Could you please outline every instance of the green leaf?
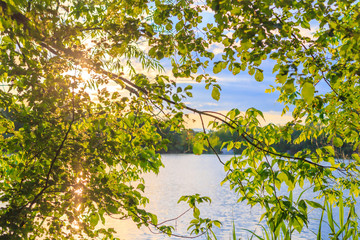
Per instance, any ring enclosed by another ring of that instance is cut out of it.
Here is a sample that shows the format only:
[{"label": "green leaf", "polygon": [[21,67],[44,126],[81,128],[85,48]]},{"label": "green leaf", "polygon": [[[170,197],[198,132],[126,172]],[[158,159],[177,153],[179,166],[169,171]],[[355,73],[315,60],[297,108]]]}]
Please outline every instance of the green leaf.
[{"label": "green leaf", "polygon": [[189,85],[185,87],[184,90],[185,91],[194,89],[193,88],[193,86],[191,85]]},{"label": "green leaf", "polygon": [[113,205],[107,205],[107,209],[110,213],[117,214],[118,212],[118,208]]},{"label": "green leaf", "polygon": [[[233,224],[232,228],[233,226],[232,231],[232,236],[233,240],[236,240],[237,239],[236,234],[235,224],[233,220],[232,226]],[[220,229],[220,226],[219,227]]]},{"label": "green leaf", "polygon": [[311,28],[309,23],[305,21],[302,21],[301,23],[301,27],[306,28],[304,29],[309,29],[310,31]]},{"label": "green leaf", "polygon": [[226,172],[230,170],[231,165],[231,161],[227,161],[224,166],[224,171]]},{"label": "green leaf", "polygon": [[360,157],[359,154],[354,153],[353,155],[352,153],[352,158],[356,160],[358,163],[359,165],[360,161]]},{"label": "green leaf", "polygon": [[294,83],[294,79],[289,79],[284,85],[284,89],[286,93],[290,94],[294,92],[295,90]]},{"label": "green leaf", "polygon": [[311,207],[316,208],[324,209],[324,207],[320,204],[314,201],[309,200],[305,200]]},{"label": "green leaf", "polygon": [[214,74],[220,73],[223,69],[225,69],[227,64],[225,63],[227,62],[218,61],[220,62],[217,62],[214,64],[213,71]]},{"label": "green leaf", "polygon": [[333,143],[335,147],[342,147],[343,143],[342,139],[338,137],[334,137],[333,139]]},{"label": "green leaf", "polygon": [[315,88],[313,84],[309,82],[305,82],[302,86],[301,94],[303,99],[309,104],[313,101],[314,98]]},{"label": "green leaf", "polygon": [[334,148],[331,146],[326,146],[322,148],[325,150],[327,150],[325,151],[331,155],[329,156],[334,156],[335,154]]},{"label": "green leaf", "polygon": [[152,224],[157,225],[158,224],[158,220],[156,215],[154,214],[148,213],[149,217],[150,215],[151,222]]},{"label": "green leaf", "polygon": [[230,141],[227,145],[227,151],[228,151],[232,150],[234,146],[234,142],[232,141]]},{"label": "green leaf", "polygon": [[241,68],[240,64],[237,64],[235,63],[232,71],[233,75],[236,75],[240,73],[241,69]]},{"label": "green leaf", "polygon": [[261,82],[262,82],[264,78],[263,73],[263,71],[259,69],[257,69],[256,72],[255,77],[256,81]]},{"label": "green leaf", "polygon": [[293,226],[300,234],[304,226],[304,221],[299,217],[295,217],[295,219],[293,219]]},{"label": "green leaf", "polygon": [[193,214],[194,218],[198,219],[200,215],[200,210],[196,207],[194,207],[193,212]]},{"label": "green leaf", "polygon": [[266,183],[265,188],[266,192],[270,195],[272,195],[274,191],[273,187],[271,185],[267,184]]},{"label": "green leaf", "polygon": [[193,97],[192,93],[187,91],[185,92],[188,97]]},{"label": "green leaf", "polygon": [[159,60],[163,59],[164,57],[164,53],[161,51],[157,51],[156,54],[156,59]]},{"label": "green leaf", "polygon": [[281,182],[287,182],[288,181],[288,177],[287,174],[286,174],[283,172],[282,172],[278,174],[277,177]]},{"label": "green leaf", "polygon": [[298,206],[301,213],[305,215],[307,214],[307,206],[304,200],[303,199],[299,201]]},{"label": "green leaf", "polygon": [[220,222],[216,220],[213,221],[213,222],[216,227],[221,228],[221,224],[222,226],[221,222]]},{"label": "green leaf", "polygon": [[255,68],[251,67],[250,66],[248,72],[251,76],[252,75],[255,73]]},{"label": "green leaf", "polygon": [[91,227],[95,227],[98,223],[99,219],[99,215],[96,213],[92,213],[90,216],[89,222],[90,222]]},{"label": "green leaf", "polygon": [[143,193],[145,189],[145,185],[143,184],[138,184],[137,189],[141,190]]},{"label": "green leaf", "polygon": [[184,21],[182,20],[180,20],[176,25],[175,27],[176,31],[180,31],[183,27],[184,25]]},{"label": "green leaf", "polygon": [[188,196],[181,196],[178,201],[177,203],[184,202],[182,201],[186,202],[188,198]]},{"label": "green leaf", "polygon": [[193,148],[193,153],[197,155],[201,155],[202,154],[204,150],[204,146],[202,142],[203,141],[198,141],[194,143]]},{"label": "green leaf", "polygon": [[214,100],[219,101],[220,97],[220,92],[219,88],[215,87],[213,87],[211,95]]}]

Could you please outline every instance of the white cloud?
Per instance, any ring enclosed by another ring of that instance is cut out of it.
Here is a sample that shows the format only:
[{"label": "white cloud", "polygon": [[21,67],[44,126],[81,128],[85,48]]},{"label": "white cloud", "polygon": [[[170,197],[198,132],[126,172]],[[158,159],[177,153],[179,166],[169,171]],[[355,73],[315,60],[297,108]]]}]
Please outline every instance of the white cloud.
[{"label": "white cloud", "polygon": [[210,45],[207,50],[211,52],[215,55],[220,54],[224,52],[224,48],[223,44],[219,43],[214,43]]},{"label": "white cloud", "polygon": [[315,32],[319,29],[316,27],[314,27],[310,29],[301,28],[297,28],[301,31],[299,33],[301,36],[310,38],[311,40],[315,40],[314,33],[315,35]]},{"label": "white cloud", "polygon": [[252,77],[251,76],[247,77],[237,75],[236,77],[236,75],[232,75],[232,76],[222,78],[218,78],[218,80],[221,84],[221,82],[232,83],[249,83],[254,82]]}]

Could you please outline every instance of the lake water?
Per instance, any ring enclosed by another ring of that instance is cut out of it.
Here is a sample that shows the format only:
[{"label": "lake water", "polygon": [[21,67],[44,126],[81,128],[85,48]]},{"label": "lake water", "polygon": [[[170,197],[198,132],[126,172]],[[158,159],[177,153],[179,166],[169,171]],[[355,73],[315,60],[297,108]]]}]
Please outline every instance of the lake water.
[{"label": "lake water", "polygon": [[[151,200],[145,209],[158,215],[158,222],[160,222],[177,217],[188,209],[188,205],[184,203],[177,204],[178,199],[183,195],[198,194],[209,197],[213,200],[210,205],[206,203],[199,206],[201,213],[201,217],[215,219],[222,222],[222,228],[215,231],[218,239],[230,239],[232,232],[232,224],[235,223],[237,238],[247,239],[252,235],[242,229],[244,228],[261,233],[261,229],[258,225],[259,218],[264,211],[258,207],[251,208],[244,203],[237,203],[238,196],[230,190],[228,185],[219,185],[225,175],[222,164],[217,160],[216,155],[200,155],[202,156],[179,154],[163,155],[163,162],[166,167],[161,169],[159,175],[147,174],[144,176],[146,183],[145,195]],[[165,235],[151,233],[149,229],[145,228],[138,229],[132,221],[128,220],[118,220],[108,219],[106,226],[114,228],[118,233],[114,235],[122,239],[131,240],[180,239],[173,237],[169,237]],[[192,212],[190,211],[177,220],[167,223],[176,227],[175,233],[184,236],[190,236],[186,229],[192,217]],[[318,210],[312,212],[310,216],[311,220],[309,226],[313,231],[317,231],[316,227],[318,225],[321,212]],[[293,239],[315,239],[315,235],[308,230],[299,234],[295,234]],[[221,155],[223,161],[230,159],[231,155]],[[312,191],[307,191],[304,196],[311,197]],[[206,239],[205,235],[196,239]],[[301,193],[301,189],[297,189],[297,194]],[[329,230],[324,229],[324,235]]]}]

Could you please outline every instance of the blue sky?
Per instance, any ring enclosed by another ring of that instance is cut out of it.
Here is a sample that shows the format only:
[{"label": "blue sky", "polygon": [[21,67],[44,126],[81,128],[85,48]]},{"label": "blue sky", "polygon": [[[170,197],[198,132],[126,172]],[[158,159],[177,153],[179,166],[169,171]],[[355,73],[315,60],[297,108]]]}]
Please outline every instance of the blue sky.
[{"label": "blue sky", "polygon": [[[277,124],[284,124],[288,121],[292,121],[291,112],[282,117],[281,115],[284,105],[276,101],[279,95],[278,91],[271,93],[265,93],[265,90],[270,88],[269,85],[276,86],[275,81],[275,74],[272,74],[272,65],[271,60],[265,60],[262,68],[264,71],[264,79],[262,82],[258,82],[250,75],[246,71],[234,76],[232,73],[226,70],[216,75],[212,74],[218,78],[218,82],[222,88],[220,100],[218,101],[211,98],[211,88],[206,91],[204,83],[178,83],[179,86],[184,87],[190,84],[193,86],[193,98],[189,98],[185,101],[188,106],[201,110],[216,111],[223,113],[225,113],[234,108],[236,108],[243,112],[249,108],[253,107],[263,112],[265,117],[266,121],[260,121],[264,124],[272,123]],[[327,92],[331,89],[324,82],[321,82],[315,86],[320,95]],[[188,125],[193,128],[200,128],[201,126],[199,121],[194,124]],[[212,69],[208,68],[208,72],[210,75],[212,70]],[[198,119],[194,114],[193,118]]]},{"label": "blue sky", "polygon": [[[265,93],[265,89],[269,88],[270,84],[274,85],[274,77],[272,73],[271,75],[272,65],[268,59],[264,64],[263,68],[264,70],[264,82],[258,82],[253,78],[255,77],[248,74],[247,71],[234,75],[227,70],[223,70],[220,74],[212,74],[210,67],[207,72],[208,73],[216,77],[222,89],[221,93],[221,97],[219,101],[213,100],[211,97],[211,90],[206,90],[203,83],[197,84],[193,84],[193,98],[187,100],[191,105],[202,110],[211,110],[218,111],[231,110],[233,107],[243,111],[251,107],[254,107],[262,111],[282,111],[282,104],[276,102],[278,95],[276,92],[271,94]],[[188,84],[180,83],[180,86],[185,86]]]},{"label": "blue sky", "polygon": [[[193,87],[193,98],[189,98],[185,102],[191,107],[201,110],[217,111],[223,113],[225,113],[233,108],[237,108],[241,111],[245,111],[249,108],[253,107],[263,112],[267,121],[263,124],[271,123],[282,124],[292,120],[291,113],[281,116],[284,105],[276,101],[279,95],[278,91],[271,93],[265,93],[265,90],[270,88],[269,84],[275,86],[275,74],[271,74],[275,61],[268,59],[263,61],[260,67],[263,70],[264,78],[263,82],[257,82],[253,76],[248,74],[247,70],[236,75],[225,69],[217,75],[213,74],[211,65],[205,72],[217,78],[222,89],[221,93],[221,97],[219,101],[211,99],[211,88],[206,91],[204,83],[191,83]],[[307,29],[299,28],[301,35],[313,38],[313,33],[319,28],[317,23],[310,22],[311,30]],[[220,61],[222,52],[222,46],[213,43],[209,48],[215,55],[213,62]],[[321,82],[316,86],[316,90],[323,93],[329,90],[327,85]],[[213,13],[206,11],[202,14],[205,20],[211,19],[203,22],[211,22],[213,18]],[[190,83],[184,83],[178,81],[178,86],[185,87]],[[195,127],[200,127],[198,122]]]},{"label": "blue sky", "polygon": [[[244,112],[249,108],[253,107],[262,111],[267,119],[266,123],[282,124],[292,119],[287,116],[281,119],[281,113],[284,106],[281,103],[277,102],[278,92],[276,91],[272,93],[265,93],[265,90],[270,88],[269,84],[275,86],[274,80],[276,76],[271,72],[275,63],[273,60],[266,59],[263,63],[260,68],[264,70],[264,80],[261,82],[257,82],[254,77],[254,75],[249,75],[247,70],[236,75],[226,69],[217,74],[212,73],[212,66],[209,67],[204,71],[217,79],[218,83],[221,87],[221,96],[219,101],[212,99],[211,94],[212,86],[207,90],[204,82],[199,83],[189,80],[177,80],[177,85],[184,88],[188,85],[192,85],[193,87],[192,91],[193,97],[185,100],[186,105],[199,110],[210,111],[217,111],[223,113],[227,112],[234,108],[236,108]],[[220,46],[213,46],[209,48],[215,55],[213,62],[221,60],[222,50]],[[171,75],[170,64],[165,60],[163,64],[166,70],[166,73]],[[197,128],[201,127],[199,120],[195,124],[191,123],[188,127]],[[198,119],[198,116],[193,115],[193,118]]]},{"label": "blue sky", "polygon": [[[237,108],[241,111],[246,111],[246,109],[253,107],[263,112],[267,121],[265,123],[283,124],[291,119],[291,115],[281,117],[281,113],[284,106],[277,101],[279,93],[276,91],[272,93],[265,93],[266,89],[270,88],[269,85],[275,86],[275,75],[271,72],[275,63],[273,60],[266,59],[259,68],[264,69],[264,78],[263,82],[257,82],[252,75],[249,75],[247,71],[234,75],[226,69],[215,75],[212,71],[212,65],[205,71],[218,79],[218,83],[222,89],[219,102],[211,98],[211,92],[212,88],[205,90],[205,83],[196,83],[195,81],[176,79],[178,86],[184,87],[190,84],[194,87],[192,91],[193,97],[185,100],[185,103],[189,106],[201,110],[216,111],[225,113],[234,108]],[[215,55],[213,62],[221,60],[222,48],[219,44],[212,44],[209,48]],[[161,74],[169,75],[172,80],[171,66],[168,60],[162,60],[161,62],[165,69],[165,73]],[[312,30],[300,29],[300,34],[312,37],[313,32],[317,30],[318,26],[311,24]],[[204,22],[208,23],[207,19],[212,19],[213,12],[203,11]],[[316,88],[316,90],[325,91],[327,90],[321,82]],[[150,77],[157,74],[153,71],[146,72],[139,70]],[[199,122],[188,127],[197,128],[201,126]],[[150,50],[145,43],[142,47],[144,51]],[[176,18],[173,23],[176,24]]]},{"label": "blue sky", "polygon": [[[191,85],[193,86],[192,93],[193,97],[185,99],[185,103],[190,107],[206,111],[216,111],[224,114],[234,108],[236,108],[243,112],[252,107],[258,109],[264,113],[266,120],[265,124],[269,123],[282,124],[293,119],[289,116],[280,117],[284,106],[277,101],[279,93],[276,91],[272,93],[265,93],[265,90],[270,88],[269,84],[275,86],[275,74],[271,74],[275,61],[268,59],[264,61],[260,68],[264,70],[264,80],[261,82],[257,82],[253,75],[249,75],[247,70],[236,75],[234,75],[226,69],[217,74],[213,74],[212,66],[210,66],[204,71],[217,79],[218,83],[221,87],[221,96],[219,101],[212,99],[211,94],[212,86],[207,90],[204,82],[198,83],[194,80],[186,79],[173,79],[170,61],[164,58],[161,62],[165,70],[162,74],[168,75],[173,80],[177,81],[177,86],[184,87]],[[222,49],[218,46],[211,46],[210,49],[215,55],[213,62],[221,60]],[[140,70],[141,66],[138,66],[137,69],[150,77],[154,77],[158,73],[153,71],[146,71]],[[200,121],[192,123],[187,126],[193,128],[201,128]],[[198,116],[193,115],[192,118],[198,120]],[[143,49],[146,50],[146,45]],[[207,121],[211,119],[204,119]]]},{"label": "blue sky", "polygon": [[[266,123],[270,123],[281,124],[292,119],[286,116],[281,120],[281,113],[283,108],[283,104],[277,102],[278,92],[270,93],[265,93],[270,84],[274,85],[274,78],[276,77],[268,73],[269,68],[264,70],[264,82],[257,82],[254,78],[254,76],[249,75],[246,71],[234,76],[233,74],[226,70],[216,75],[216,76],[221,87],[221,96],[219,102],[211,98],[211,88],[208,90],[205,89],[205,84],[201,83],[189,84],[193,86],[193,97],[189,98],[185,101],[187,105],[200,110],[217,111],[223,113],[225,113],[234,108],[236,108],[243,112],[252,107],[260,110],[264,113],[267,120]],[[199,128],[200,124],[198,120],[196,122],[191,124],[190,127]],[[190,83],[179,83],[179,86],[185,87]],[[197,119],[199,118],[196,115],[191,117]]]}]

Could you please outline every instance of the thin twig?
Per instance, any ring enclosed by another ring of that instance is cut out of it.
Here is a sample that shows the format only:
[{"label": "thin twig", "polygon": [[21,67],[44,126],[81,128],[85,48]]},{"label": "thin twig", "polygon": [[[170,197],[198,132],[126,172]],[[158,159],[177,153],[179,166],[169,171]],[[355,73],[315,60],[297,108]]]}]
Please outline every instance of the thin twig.
[{"label": "thin twig", "polygon": [[167,222],[174,221],[178,220],[180,218],[192,209],[193,208],[190,208],[178,216],[174,218],[166,220],[162,222],[157,224],[156,226],[158,226],[162,225]]}]

